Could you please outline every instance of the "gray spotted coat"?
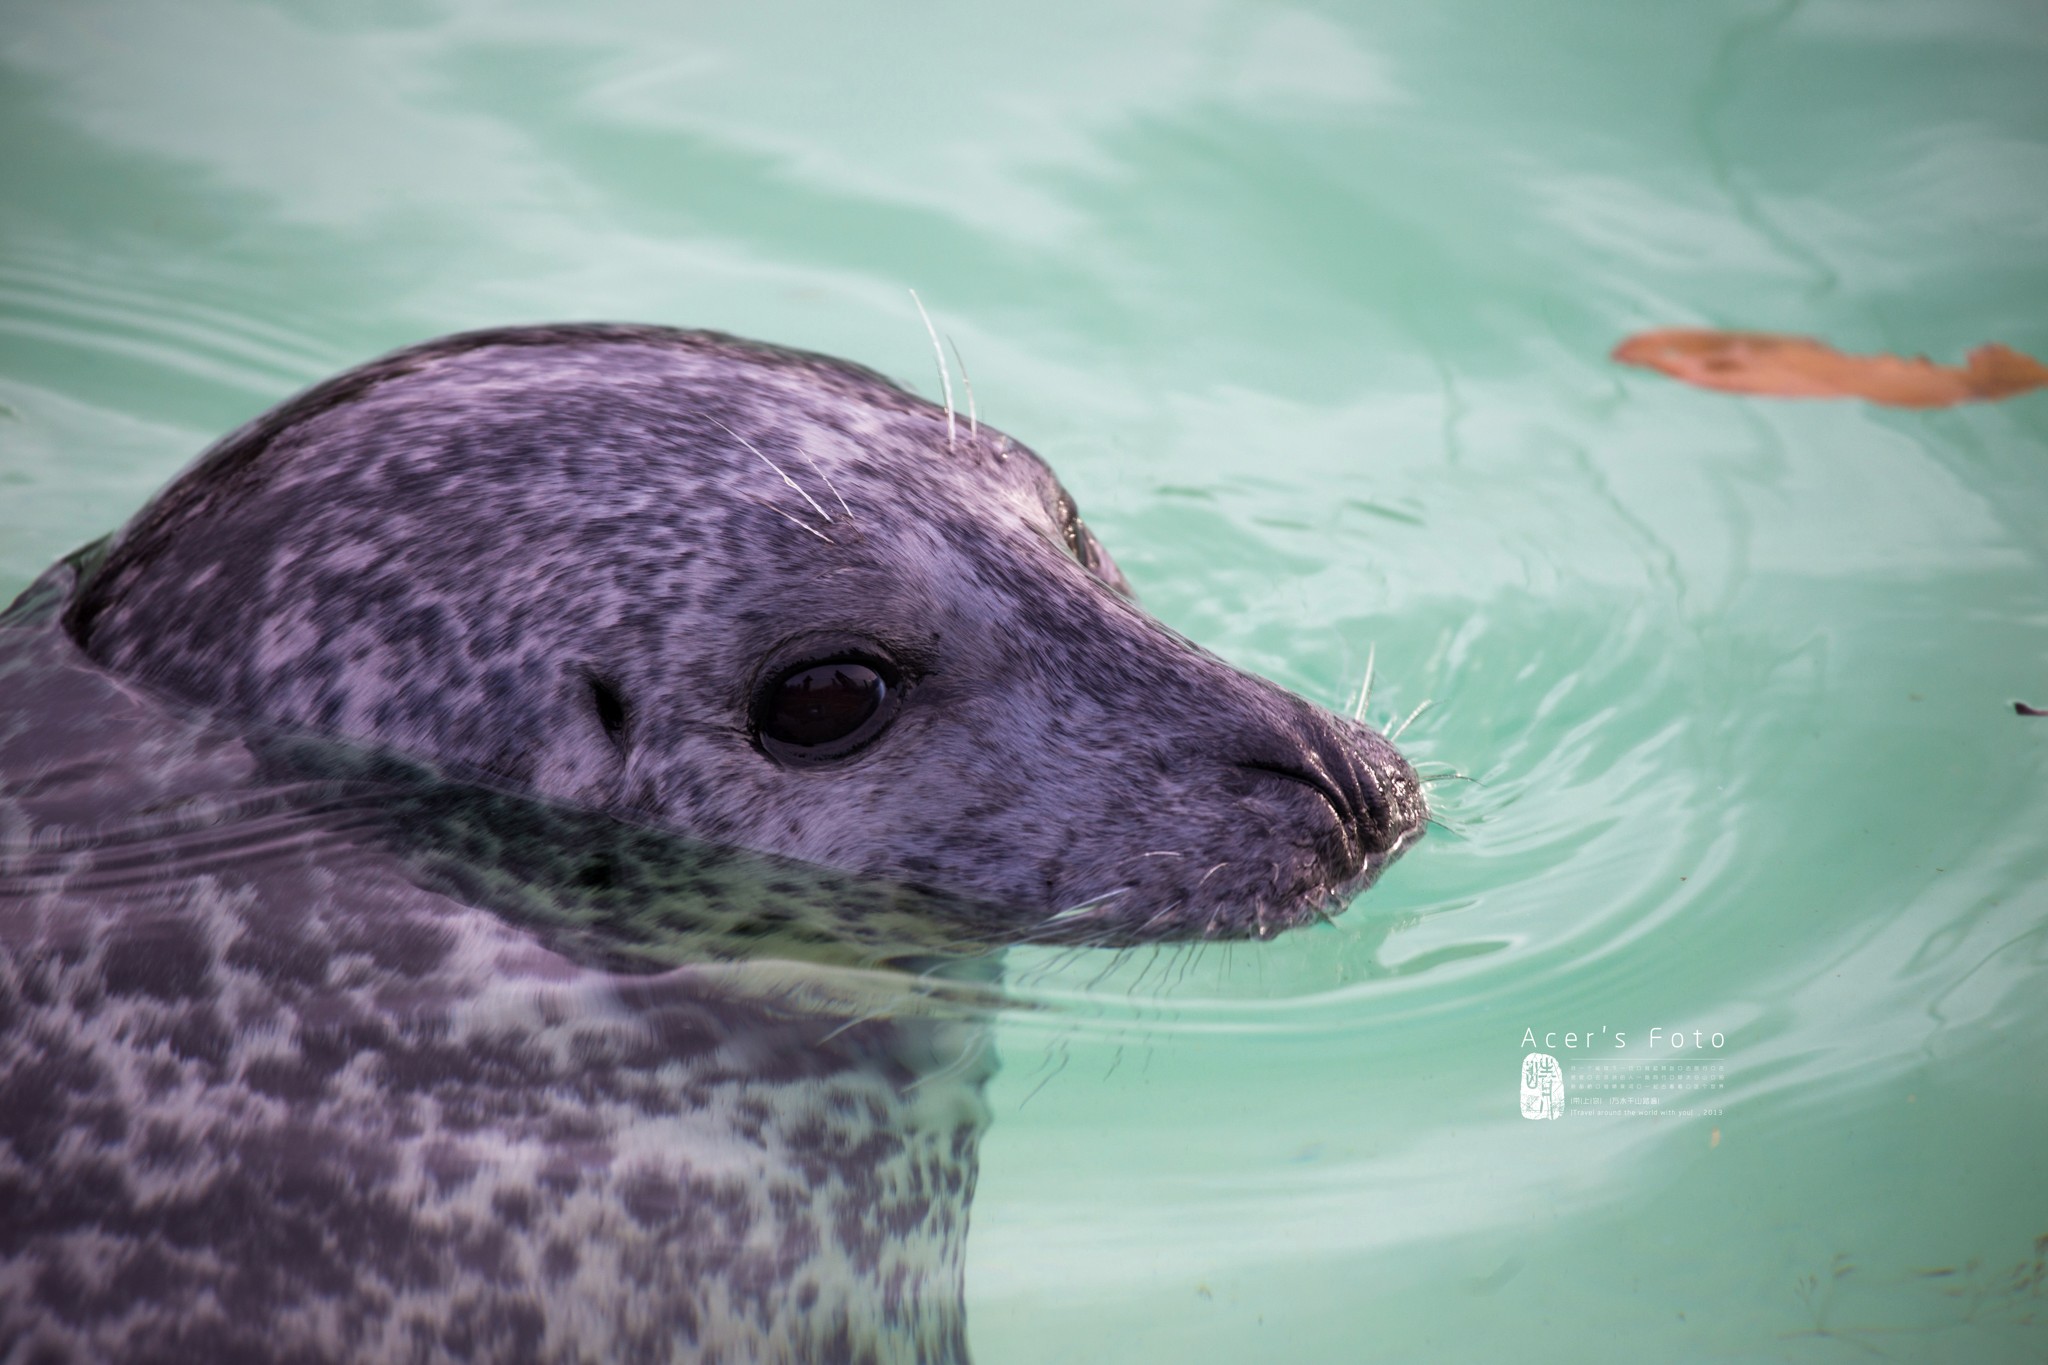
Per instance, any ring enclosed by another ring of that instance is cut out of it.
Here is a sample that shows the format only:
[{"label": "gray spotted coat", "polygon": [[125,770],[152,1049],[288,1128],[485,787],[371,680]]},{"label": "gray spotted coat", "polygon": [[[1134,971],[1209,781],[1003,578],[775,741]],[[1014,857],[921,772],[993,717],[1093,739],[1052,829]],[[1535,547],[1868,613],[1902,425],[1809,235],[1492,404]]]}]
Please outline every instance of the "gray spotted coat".
[{"label": "gray spotted coat", "polygon": [[[10,1360],[961,1360],[961,1260],[983,1113],[989,949],[1265,936],[1343,906],[1419,834],[1425,809],[1414,774],[1382,737],[1229,667],[1146,616],[1046,465],[1000,432],[958,421],[857,366],[706,333],[581,325],[468,334],[405,350],[325,383],[224,439],[111,539],[58,566],[8,613],[0,638],[0,1354]],[[858,658],[887,678],[888,708],[856,751],[799,762],[764,736],[764,701],[793,669]]]}]

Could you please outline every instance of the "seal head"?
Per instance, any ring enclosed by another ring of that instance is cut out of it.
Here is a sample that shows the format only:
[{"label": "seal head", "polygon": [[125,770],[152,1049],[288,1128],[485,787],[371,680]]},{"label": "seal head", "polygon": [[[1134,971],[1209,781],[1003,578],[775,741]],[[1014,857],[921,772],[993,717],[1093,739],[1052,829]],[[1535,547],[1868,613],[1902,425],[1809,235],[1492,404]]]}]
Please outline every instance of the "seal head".
[{"label": "seal head", "polygon": [[1384,738],[1225,664],[1147,616],[1047,465],[993,428],[969,429],[870,371],[839,361],[702,332],[594,324],[472,332],[404,350],[321,385],[222,440],[125,527],[69,607],[66,628],[106,668],[224,713],[390,747],[512,788],[638,823],[1013,908],[1019,939],[1119,944],[1174,938],[1264,936],[1345,903],[1420,834],[1426,811],[1415,773]]}]

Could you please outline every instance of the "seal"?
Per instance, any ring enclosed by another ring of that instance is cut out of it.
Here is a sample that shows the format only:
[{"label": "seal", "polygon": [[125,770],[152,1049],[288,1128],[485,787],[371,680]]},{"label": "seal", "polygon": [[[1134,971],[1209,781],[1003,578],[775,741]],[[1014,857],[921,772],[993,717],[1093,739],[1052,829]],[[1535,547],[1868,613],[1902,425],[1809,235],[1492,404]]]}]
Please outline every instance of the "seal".
[{"label": "seal", "polygon": [[1050,469],[1025,447],[845,362],[703,332],[589,324],[473,332],[406,349],[324,383],[223,439],[113,536],[48,573],[6,616],[0,783],[0,1331],[41,1359],[964,1359],[961,1262],[988,1063],[971,980],[946,1008],[904,967],[976,978],[1000,945],[1264,937],[1343,907],[1422,833],[1421,783],[1385,738],[1219,661],[1149,617]]},{"label": "seal", "polygon": [[847,363],[712,336],[627,326],[475,332],[404,351],[325,384],[224,440],[122,532],[66,617],[86,653],[116,673],[228,713],[363,740],[488,775],[519,790],[712,840],[1052,913],[1093,902],[1104,909],[1071,927],[1108,941],[1272,933],[1356,893],[1420,827],[1422,801],[1411,771],[1386,742],[1191,646],[1134,607],[1125,581],[1042,460],[989,428],[950,442],[944,413]]}]

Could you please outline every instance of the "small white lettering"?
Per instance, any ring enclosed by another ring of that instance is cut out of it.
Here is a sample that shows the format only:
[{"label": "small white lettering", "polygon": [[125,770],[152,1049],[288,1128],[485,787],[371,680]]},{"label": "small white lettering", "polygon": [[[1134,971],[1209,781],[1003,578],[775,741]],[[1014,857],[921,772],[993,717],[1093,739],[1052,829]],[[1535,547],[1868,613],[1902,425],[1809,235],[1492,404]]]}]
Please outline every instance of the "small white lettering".
[{"label": "small white lettering", "polygon": [[[1526,1050],[1595,1050],[1604,1046],[1619,1052],[1630,1047],[1628,1031],[1602,1025],[1597,1028],[1592,1027],[1539,1031],[1532,1026],[1525,1028],[1520,1040],[1521,1047]],[[1648,1030],[1647,1045],[1653,1051],[1661,1045],[1675,1052],[1690,1049],[1725,1049],[1727,1036],[1719,1031],[1675,1028],[1659,1025]]]}]

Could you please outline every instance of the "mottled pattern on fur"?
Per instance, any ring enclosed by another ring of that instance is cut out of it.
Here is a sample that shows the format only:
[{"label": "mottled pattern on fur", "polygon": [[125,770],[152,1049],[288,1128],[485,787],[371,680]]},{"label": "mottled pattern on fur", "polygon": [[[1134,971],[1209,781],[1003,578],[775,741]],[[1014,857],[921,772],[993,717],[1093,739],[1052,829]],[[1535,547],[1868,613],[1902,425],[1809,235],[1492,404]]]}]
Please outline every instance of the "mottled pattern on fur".
[{"label": "mottled pattern on fur", "polygon": [[[856,366],[708,334],[594,325],[469,334],[409,349],[324,384],[225,439],[111,539],[56,567],[0,621],[0,1360],[57,1361],[950,1361],[964,1358],[961,1265],[988,1065],[973,956],[1001,943],[1264,936],[1343,904],[1421,832],[1420,784],[1385,739],[1219,662],[1145,616],[1045,465],[999,432],[966,426]],[[850,651],[894,661],[903,679],[893,726],[845,762],[786,767],[756,741],[751,700],[781,668]]]},{"label": "mottled pattern on fur", "polygon": [[[0,1356],[10,1361],[377,1361],[960,1360],[962,1254],[983,1106],[982,1026],[872,975],[767,963],[670,968],[623,953],[638,975],[592,970],[548,949],[553,920],[521,924],[419,886],[402,846],[427,843],[405,801],[439,809],[443,867],[464,861],[460,823],[501,819],[512,799],[431,782],[266,782],[261,758],[226,728],[165,711],[86,666],[61,635],[0,629],[0,684],[19,705],[0,722],[0,1127]],[[746,864],[700,866],[693,893],[770,910],[785,903]],[[692,946],[714,950],[717,919],[695,924]],[[543,868],[546,845],[529,838],[522,857]],[[571,867],[588,851],[574,843],[554,849]]]},{"label": "mottled pattern on fur", "polygon": [[[1054,914],[1094,901],[1103,908],[1041,932],[1085,942],[1267,934],[1350,898],[1420,830],[1424,806],[1411,770],[1383,739],[1199,651],[1131,605],[1106,554],[1061,518],[1071,503],[1040,459],[987,426],[948,445],[943,413],[856,366],[702,333],[593,325],[469,334],[415,348],[333,380],[226,439],[123,530],[69,612],[69,629],[112,670],[231,713],[379,743],[563,801],[727,843],[1012,906],[1022,938]],[[766,669],[851,646],[882,651],[910,680],[896,724],[853,761],[792,772],[755,747],[748,707]],[[590,702],[593,678],[623,699],[627,723],[615,742]]]}]

